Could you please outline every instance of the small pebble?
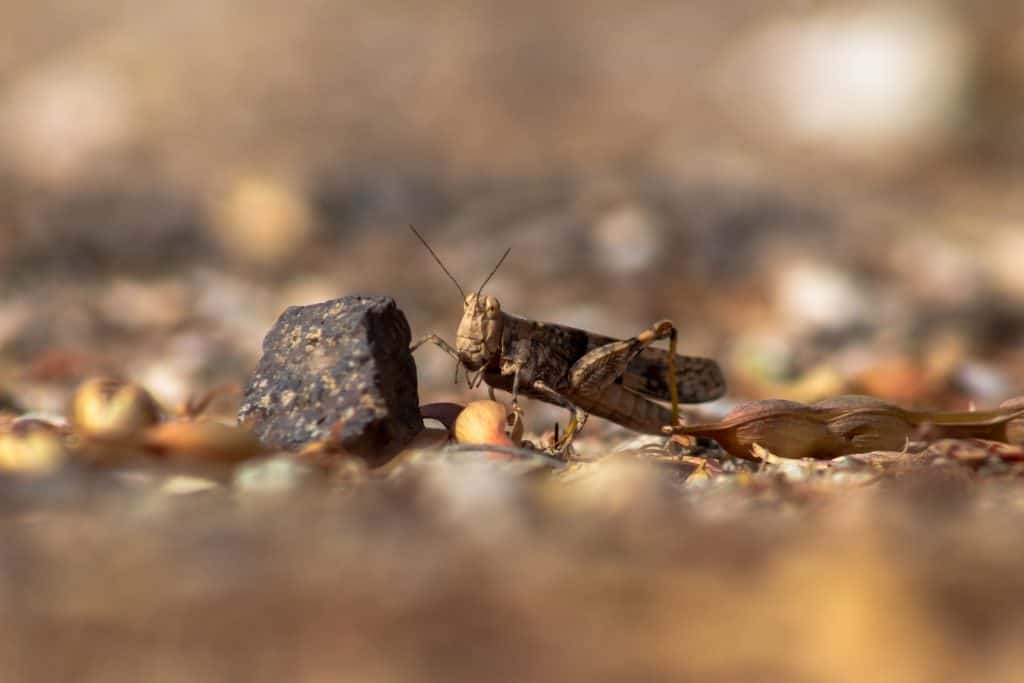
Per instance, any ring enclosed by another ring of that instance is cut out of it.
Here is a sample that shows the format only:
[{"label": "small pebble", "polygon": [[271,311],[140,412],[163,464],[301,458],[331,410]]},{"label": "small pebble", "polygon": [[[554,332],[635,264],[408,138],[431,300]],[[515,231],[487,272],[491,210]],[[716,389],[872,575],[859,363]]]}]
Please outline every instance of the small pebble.
[{"label": "small pebble", "polygon": [[159,492],[163,494],[172,496],[187,495],[209,492],[222,487],[218,482],[206,478],[183,475],[177,475],[170,478],[160,486]]},{"label": "small pebble", "polygon": [[780,475],[786,480],[792,482],[802,482],[809,478],[813,472],[812,465],[799,460],[787,460],[774,466],[773,471]]},{"label": "small pebble", "polygon": [[297,461],[291,456],[282,455],[250,462],[239,467],[236,471],[232,480],[232,488],[242,494],[279,494],[292,492],[316,480],[317,474],[313,467]]}]

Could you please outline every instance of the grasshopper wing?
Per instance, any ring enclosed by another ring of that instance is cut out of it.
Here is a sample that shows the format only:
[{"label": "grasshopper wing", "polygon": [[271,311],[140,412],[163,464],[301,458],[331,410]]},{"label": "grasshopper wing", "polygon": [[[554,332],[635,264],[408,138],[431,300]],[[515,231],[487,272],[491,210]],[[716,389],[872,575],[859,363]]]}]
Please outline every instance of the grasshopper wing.
[{"label": "grasshopper wing", "polygon": [[[677,354],[675,358],[676,370],[676,382],[680,403],[697,403],[714,400],[721,397],[726,392],[726,383],[720,367],[714,360],[700,357],[683,356]],[[621,382],[626,388],[643,395],[662,401],[670,401],[669,387],[666,381],[669,354],[667,350],[648,347],[643,350],[628,365]]]}]

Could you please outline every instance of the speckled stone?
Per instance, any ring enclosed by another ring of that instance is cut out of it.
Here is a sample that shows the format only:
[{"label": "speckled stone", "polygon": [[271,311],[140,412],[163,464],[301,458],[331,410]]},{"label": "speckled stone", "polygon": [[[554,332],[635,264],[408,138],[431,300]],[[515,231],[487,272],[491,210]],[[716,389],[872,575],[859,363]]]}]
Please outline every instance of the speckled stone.
[{"label": "speckled stone", "polygon": [[391,458],[421,430],[415,363],[409,350],[411,331],[404,315],[390,297],[350,296],[313,305],[288,307],[265,337],[262,357],[246,389],[238,420],[251,426],[262,441],[270,447],[291,450],[328,437],[337,423],[341,446],[375,466]]}]

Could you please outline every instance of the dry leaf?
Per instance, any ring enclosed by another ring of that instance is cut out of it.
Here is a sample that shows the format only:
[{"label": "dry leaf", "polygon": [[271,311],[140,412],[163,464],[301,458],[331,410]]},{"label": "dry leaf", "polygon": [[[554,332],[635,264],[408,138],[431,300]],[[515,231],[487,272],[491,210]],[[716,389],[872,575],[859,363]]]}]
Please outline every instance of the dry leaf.
[{"label": "dry leaf", "polygon": [[909,411],[872,397],[851,395],[832,398],[810,405],[781,400],[755,401],[739,405],[719,422],[685,425],[675,428],[674,433],[713,438],[728,452],[737,457],[750,459],[755,444],[780,457],[797,459],[806,458],[829,459],[842,455],[875,451],[900,451],[916,435],[930,439],[951,438],[973,438],[1004,442],[1015,442],[1024,434],[1024,407],[1016,404],[990,411],[964,412],[927,412]]}]

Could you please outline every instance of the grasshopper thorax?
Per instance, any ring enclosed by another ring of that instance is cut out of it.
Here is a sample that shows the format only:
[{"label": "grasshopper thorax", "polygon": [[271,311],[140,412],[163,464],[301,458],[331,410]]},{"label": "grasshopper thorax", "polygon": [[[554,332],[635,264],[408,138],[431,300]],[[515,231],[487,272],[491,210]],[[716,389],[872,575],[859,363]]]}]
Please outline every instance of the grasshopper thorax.
[{"label": "grasshopper thorax", "polygon": [[500,305],[496,298],[491,296],[481,296],[475,293],[466,296],[464,303],[464,312],[456,333],[456,349],[463,364],[470,370],[478,370],[488,364],[500,354],[503,320]]}]

